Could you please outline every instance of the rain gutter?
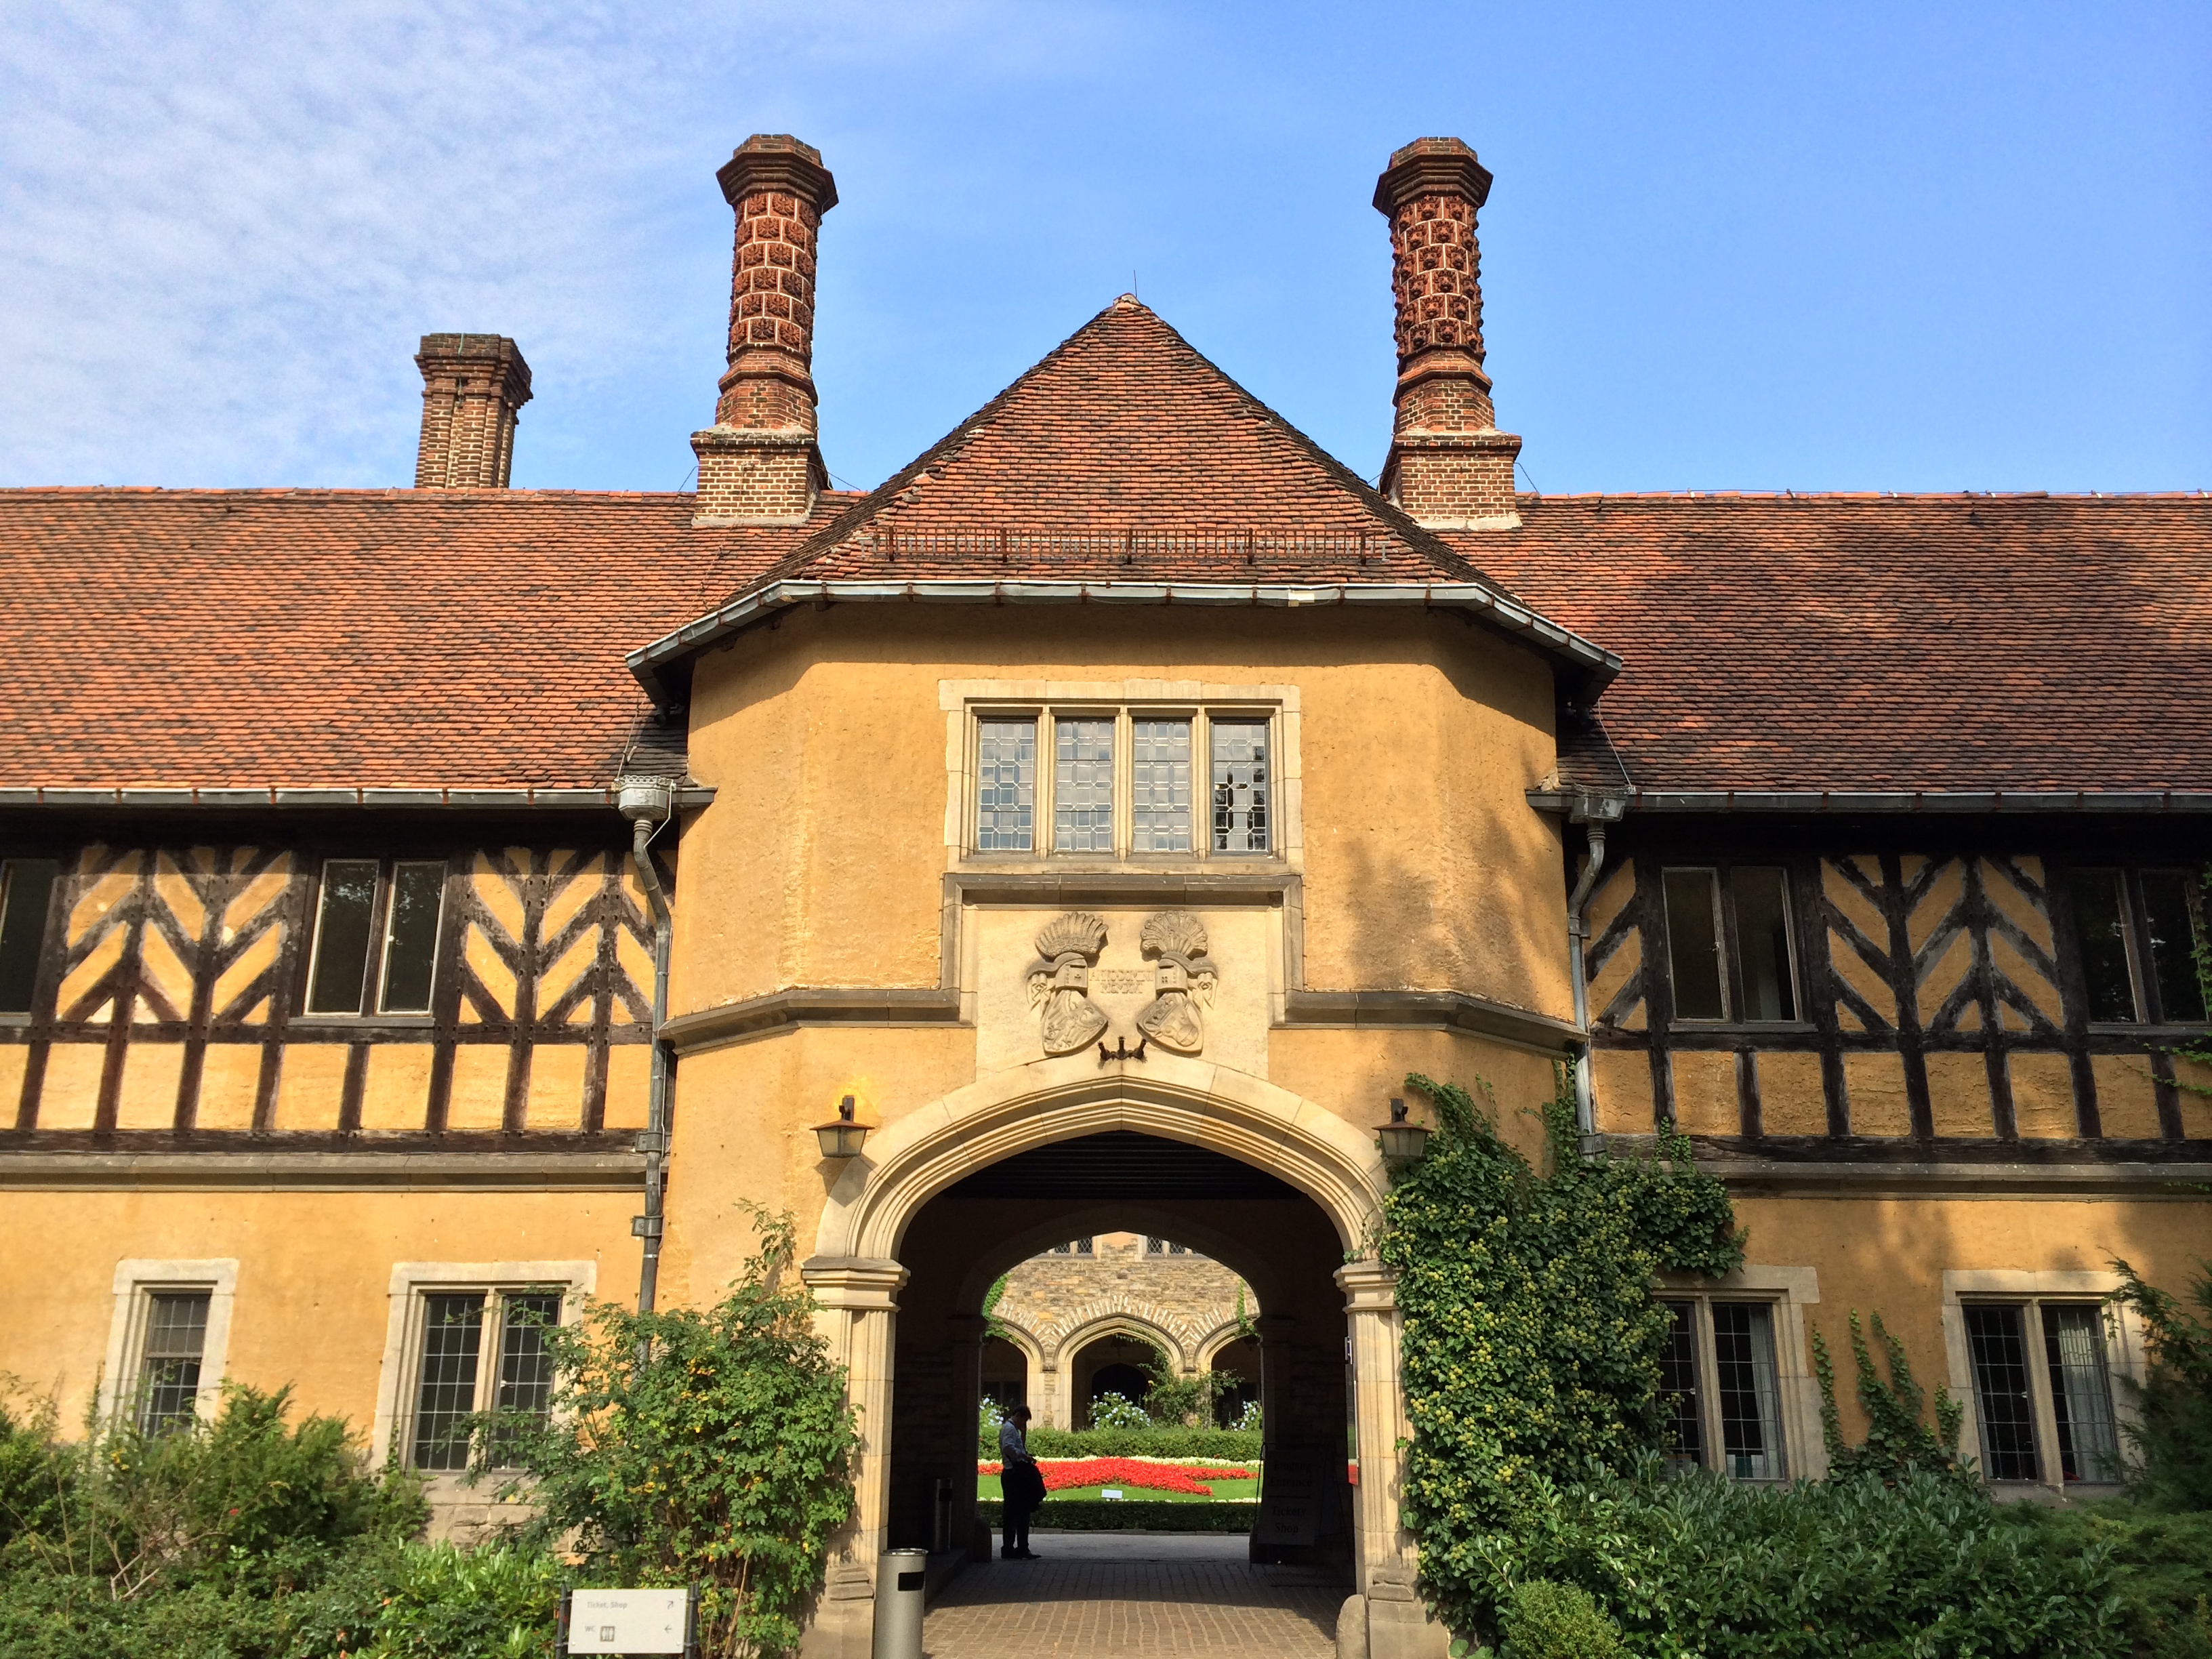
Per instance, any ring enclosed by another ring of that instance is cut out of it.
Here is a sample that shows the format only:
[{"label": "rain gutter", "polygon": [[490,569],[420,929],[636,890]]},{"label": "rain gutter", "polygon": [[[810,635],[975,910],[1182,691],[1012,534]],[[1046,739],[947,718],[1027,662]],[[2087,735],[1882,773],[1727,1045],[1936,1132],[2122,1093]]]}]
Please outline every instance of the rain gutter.
[{"label": "rain gutter", "polygon": [[[1625,795],[1627,809],[1641,814],[1797,814],[1840,816],[1905,814],[1927,815],[2051,814],[2142,815],[2212,813],[2212,790],[2035,792],[2032,791],[1626,791]],[[1571,815],[1582,791],[1529,790],[1525,797],[1536,811]]]},{"label": "rain gutter", "polygon": [[[0,787],[0,808],[195,810],[453,809],[471,811],[605,811],[620,805],[617,787],[532,788],[288,787],[273,786],[257,787]],[[699,809],[712,803],[714,789],[694,784],[677,787],[672,793],[677,810]]]},{"label": "rain gutter", "polygon": [[629,670],[655,702],[665,705],[673,695],[663,672],[690,654],[792,605],[805,603],[924,603],[1042,605],[1095,604],[1282,608],[1363,605],[1453,609],[1470,613],[1570,660],[1601,686],[1619,674],[1622,659],[1480,583],[1390,584],[1195,584],[1190,583],[967,580],[891,582],[792,579],[776,581],[748,593],[627,656]]}]

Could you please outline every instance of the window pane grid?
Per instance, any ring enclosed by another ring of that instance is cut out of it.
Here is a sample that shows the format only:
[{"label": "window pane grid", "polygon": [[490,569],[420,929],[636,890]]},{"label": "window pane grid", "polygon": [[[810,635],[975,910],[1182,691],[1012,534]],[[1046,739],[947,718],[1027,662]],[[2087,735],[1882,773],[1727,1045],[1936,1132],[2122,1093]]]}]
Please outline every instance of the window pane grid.
[{"label": "window pane grid", "polygon": [[1695,1468],[1704,1461],[1701,1403],[1697,1386],[1693,1304],[1672,1303],[1665,1304],[1671,1322],[1661,1357],[1661,1395],[1666,1413],[1668,1461],[1671,1468]]},{"label": "window pane grid", "polygon": [[2034,1480],[2039,1477],[2021,1307],[1975,1304],[1963,1309],[1980,1415],[1980,1437],[1985,1475],[1992,1480]]},{"label": "window pane grid", "polygon": [[528,1294],[503,1298],[499,1376],[494,1408],[504,1420],[493,1462],[505,1462],[526,1424],[542,1425],[550,1416],[554,1376],[553,1358],[545,1331],[559,1322],[561,1297],[554,1294]]},{"label": "window pane grid", "polygon": [[1749,1304],[1715,1304],[1711,1309],[1714,1330],[1716,1388],[1726,1471],[1737,1479],[1774,1480],[1782,1476],[1778,1427],[1778,1405],[1771,1309]]},{"label": "window pane grid", "polygon": [[1114,767],[1114,720],[1109,719],[1061,719],[1054,721],[1055,764],[1054,791],[1054,848],[1060,851],[1112,853],[1114,847],[1112,785]]},{"label": "window pane grid", "polygon": [[2062,1478],[2066,1481],[2113,1482],[2121,1479],[2115,1422],[2098,1308],[2086,1305],[2049,1305],[2041,1309],[2046,1359],[2049,1370]]},{"label": "window pane grid", "polygon": [[1268,724],[1265,721],[1217,720],[1211,723],[1212,804],[1212,849],[1219,854],[1265,854],[1271,849],[1268,815]]},{"label": "window pane grid", "polygon": [[194,1419],[201,1372],[210,1296],[204,1292],[156,1292],[149,1297],[141,1368],[138,1426],[143,1433],[160,1434],[188,1425]]},{"label": "window pane grid", "polygon": [[482,1292],[427,1296],[415,1435],[414,1467],[428,1471],[457,1470],[467,1467],[471,1419],[475,1410],[485,1300]]},{"label": "window pane grid", "polygon": [[1030,851],[1034,848],[1036,790],[1036,723],[1032,720],[981,720],[978,728],[978,797],[976,847],[979,851]]},{"label": "window pane grid", "polygon": [[1188,853],[1193,850],[1193,785],[1190,721],[1187,720],[1138,720],[1133,721],[1133,847],[1138,853]]}]

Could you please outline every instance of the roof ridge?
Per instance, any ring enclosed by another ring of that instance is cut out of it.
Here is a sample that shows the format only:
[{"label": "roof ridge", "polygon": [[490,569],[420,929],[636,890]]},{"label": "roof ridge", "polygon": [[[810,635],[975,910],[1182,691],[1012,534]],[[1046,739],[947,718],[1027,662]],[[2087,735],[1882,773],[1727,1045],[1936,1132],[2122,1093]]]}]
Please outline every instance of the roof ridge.
[{"label": "roof ridge", "polygon": [[1103,307],[1001,390],[889,478],[728,597],[733,600],[799,574],[817,560],[850,542],[862,526],[887,514],[918,478],[957,459],[973,441],[997,422],[1022,392],[1058,366],[1078,345],[1107,325],[1117,313],[1138,312],[1195,367],[1227,387],[1242,408],[1287,440],[1407,547],[1430,561],[1446,579],[1480,583],[1519,604],[1506,585],[1489,575],[1443,538],[1420,526],[1369,483],[1194,346],[1157,312],[1125,295]]}]

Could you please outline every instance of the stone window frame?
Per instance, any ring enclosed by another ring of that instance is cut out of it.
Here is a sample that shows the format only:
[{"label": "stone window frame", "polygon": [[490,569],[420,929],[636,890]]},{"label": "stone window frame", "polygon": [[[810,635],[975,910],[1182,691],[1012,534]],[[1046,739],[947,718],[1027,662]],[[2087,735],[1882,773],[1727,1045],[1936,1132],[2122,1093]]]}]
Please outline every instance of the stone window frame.
[{"label": "stone window frame", "polygon": [[[404,1462],[411,1452],[412,1396],[419,1382],[428,1296],[477,1289],[489,1293],[558,1290],[562,1294],[561,1323],[569,1325],[580,1316],[586,1300],[596,1293],[597,1261],[403,1261],[393,1263],[389,1280],[386,1338],[380,1364],[371,1438],[371,1460],[379,1465],[395,1455]],[[446,1496],[460,1477],[453,1473],[424,1472],[434,1496]]]},{"label": "stone window frame", "polygon": [[240,1263],[238,1258],[126,1258],[118,1260],[112,1278],[113,1308],[95,1409],[102,1423],[120,1424],[137,1399],[138,1376],[154,1293],[167,1291],[206,1292],[210,1297],[194,1413],[204,1421],[217,1409],[226,1372]]},{"label": "stone window frame", "polygon": [[[2140,1389],[2148,1378],[2148,1336],[2140,1316],[2133,1308],[2103,1300],[2124,1285],[2118,1273],[2098,1270],[1947,1270],[1942,1276],[1942,1320],[1951,1397],[1964,1407],[1959,1443],[1963,1454],[1980,1459],[1980,1405],[1963,1311],[1969,1303],[2023,1305],[2039,1329],[2040,1308],[2046,1303],[2078,1305],[2101,1304],[2105,1312],[2106,1358],[2119,1457],[2124,1466],[2135,1462],[2126,1429],[2140,1421]],[[2047,1492],[2103,1497],[2118,1490],[2118,1483],[2066,1483],[2058,1466],[2056,1414],[2047,1367],[2039,1355],[2027,1367],[2038,1467],[2049,1477],[2033,1481],[1993,1481],[1984,1472],[1984,1483],[2001,1493]]]},{"label": "stone window frame", "polygon": [[[1303,864],[1298,689],[1295,685],[1130,679],[1119,681],[949,680],[939,682],[939,705],[946,718],[947,799],[944,842],[951,863],[993,867],[1069,865],[1151,872],[1198,864],[1228,869]],[[1062,717],[1115,719],[1114,852],[1059,852],[1053,849],[1053,720]],[[1188,853],[1139,853],[1133,849],[1132,721],[1139,718],[1187,718],[1192,720],[1193,848]],[[1208,726],[1213,720],[1266,720],[1269,724],[1271,847],[1267,853],[1212,853],[1207,800],[1212,763]],[[1005,719],[1038,721],[1033,847],[1027,851],[976,850],[979,726],[983,720]]]},{"label": "stone window frame", "polygon": [[[1700,1303],[1759,1303],[1772,1311],[1782,1473],[1779,1479],[1747,1483],[1763,1486],[1826,1476],[1827,1466],[1818,1380],[1812,1365],[1807,1310],[1821,1301],[1816,1267],[1747,1264],[1717,1279],[1686,1274],[1662,1274],[1654,1281],[1654,1295],[1662,1300]],[[1700,1389],[1710,1389],[1702,1336],[1698,1353]]]}]

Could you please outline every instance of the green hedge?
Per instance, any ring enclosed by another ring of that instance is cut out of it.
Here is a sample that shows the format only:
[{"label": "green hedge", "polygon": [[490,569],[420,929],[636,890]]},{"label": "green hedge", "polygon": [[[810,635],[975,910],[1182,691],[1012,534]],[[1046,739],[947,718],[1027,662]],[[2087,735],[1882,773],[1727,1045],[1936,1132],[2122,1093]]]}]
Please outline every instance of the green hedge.
[{"label": "green hedge", "polygon": [[[1258,1506],[1255,1502],[1180,1503],[1157,1500],[1050,1499],[1031,1516],[1033,1528],[1074,1531],[1129,1531],[1243,1534],[1252,1531]],[[977,1504],[977,1515],[995,1532],[1000,1528],[1002,1504],[985,1500]]]},{"label": "green hedge", "polygon": [[[1262,1435],[1257,1431],[1160,1428],[1071,1431],[1033,1426],[1026,1439],[1032,1456],[1054,1459],[1102,1455],[1143,1456],[1166,1459],[1217,1459],[1227,1463],[1249,1463],[1262,1456]],[[979,1455],[988,1461],[996,1461],[999,1450],[995,1438],[979,1435]]]}]

